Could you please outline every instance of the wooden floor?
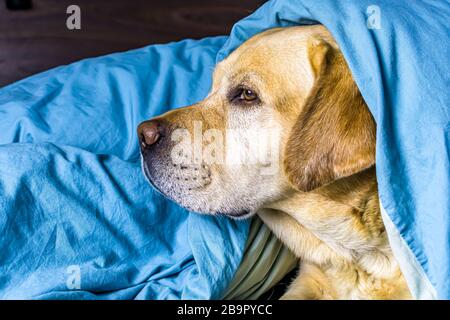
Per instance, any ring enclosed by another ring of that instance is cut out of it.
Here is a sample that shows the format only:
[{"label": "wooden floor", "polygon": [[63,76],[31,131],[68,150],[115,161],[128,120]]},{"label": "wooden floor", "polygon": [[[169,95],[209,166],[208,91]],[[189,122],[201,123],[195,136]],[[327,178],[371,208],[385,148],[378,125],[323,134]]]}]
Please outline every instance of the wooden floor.
[{"label": "wooden floor", "polygon": [[[6,9],[6,0],[0,0],[0,87],[35,73],[60,65],[69,63],[80,59],[144,46],[153,43],[162,43],[189,38],[201,38],[206,36],[228,34],[232,26],[235,22],[251,13],[262,4],[265,0],[63,0],[33,0],[33,9],[21,11],[11,11]],[[81,9],[81,30],[69,31],[66,26],[66,8],[72,4],[77,4]]]}]

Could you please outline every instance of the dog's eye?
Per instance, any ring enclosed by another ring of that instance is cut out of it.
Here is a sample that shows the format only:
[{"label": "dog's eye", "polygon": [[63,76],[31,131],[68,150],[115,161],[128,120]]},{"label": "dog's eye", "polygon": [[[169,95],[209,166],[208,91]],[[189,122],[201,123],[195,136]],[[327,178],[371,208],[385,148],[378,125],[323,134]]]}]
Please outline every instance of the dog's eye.
[{"label": "dog's eye", "polygon": [[238,88],[235,90],[230,95],[230,100],[235,103],[238,104],[253,104],[259,102],[259,98],[255,91],[251,90],[253,89],[246,88],[240,87],[242,88]]},{"label": "dog's eye", "polygon": [[258,97],[255,92],[249,89],[242,89],[242,92],[240,96],[240,99],[250,102],[253,101],[255,101]]}]

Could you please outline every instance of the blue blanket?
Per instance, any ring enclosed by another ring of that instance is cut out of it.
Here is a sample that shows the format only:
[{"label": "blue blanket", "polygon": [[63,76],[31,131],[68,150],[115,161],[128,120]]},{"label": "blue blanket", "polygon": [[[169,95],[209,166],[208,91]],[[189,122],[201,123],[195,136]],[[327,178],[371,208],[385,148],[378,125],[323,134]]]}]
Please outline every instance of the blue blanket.
[{"label": "blue blanket", "polygon": [[44,73],[0,89],[0,298],[71,299],[197,299],[219,298],[231,280],[241,260],[248,229],[248,223],[191,214],[163,198],[151,189],[141,173],[136,128],[140,122],[174,107],[193,103],[203,98],[209,89],[216,54],[226,39],[219,37],[197,41],[187,41],[160,46],[155,46],[80,62]]},{"label": "blue blanket", "polygon": [[36,76],[0,90],[0,206],[0,297],[7,298],[215,298],[219,297],[232,277],[242,255],[248,224],[189,214],[150,191],[139,172],[135,127],[138,122],[172,107],[189,104],[202,98],[209,88],[212,67],[253,34],[274,27],[321,22],[330,30],[342,49],[357,83],[377,122],[377,174],[383,216],[392,246],[414,295],[419,298],[450,298],[450,226],[449,109],[450,3],[445,0],[376,0],[321,0],[277,0],[269,2],[234,27],[230,36],[152,47],[81,62]]}]

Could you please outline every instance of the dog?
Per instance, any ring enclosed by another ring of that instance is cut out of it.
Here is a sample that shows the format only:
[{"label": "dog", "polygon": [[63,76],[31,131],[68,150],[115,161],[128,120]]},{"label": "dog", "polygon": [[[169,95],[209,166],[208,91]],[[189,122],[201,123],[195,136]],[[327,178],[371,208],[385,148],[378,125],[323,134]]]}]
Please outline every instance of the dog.
[{"label": "dog", "polygon": [[[257,214],[281,241],[299,258],[300,266],[298,275],[281,299],[411,299],[411,294],[390,247],[380,212],[375,169],[376,124],[355,83],[341,51],[325,26],[315,25],[270,29],[249,39],[215,67],[211,91],[204,100],[194,105],[174,110],[139,125],[138,132],[144,175],[157,190],[186,209],[204,214],[223,215],[239,220]],[[227,161],[248,152],[261,155],[258,161]],[[202,149],[214,143],[216,151],[209,153]],[[201,136],[200,141],[191,138],[196,134]]]}]

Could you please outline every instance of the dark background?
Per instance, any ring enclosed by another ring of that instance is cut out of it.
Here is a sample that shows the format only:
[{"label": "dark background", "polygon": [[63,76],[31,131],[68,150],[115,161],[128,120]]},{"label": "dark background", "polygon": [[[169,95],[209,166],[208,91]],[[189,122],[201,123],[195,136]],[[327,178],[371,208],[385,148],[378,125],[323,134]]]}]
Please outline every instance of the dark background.
[{"label": "dark background", "polygon": [[[153,43],[164,43],[189,38],[201,38],[208,36],[228,34],[236,21],[250,14],[266,0],[63,0],[32,0],[32,8],[28,10],[7,10],[5,0],[0,0],[0,87],[35,73],[84,58],[141,47]],[[67,7],[73,3],[81,7],[81,30],[70,30],[66,29]],[[28,1],[30,0],[8,0],[13,2]]]}]

